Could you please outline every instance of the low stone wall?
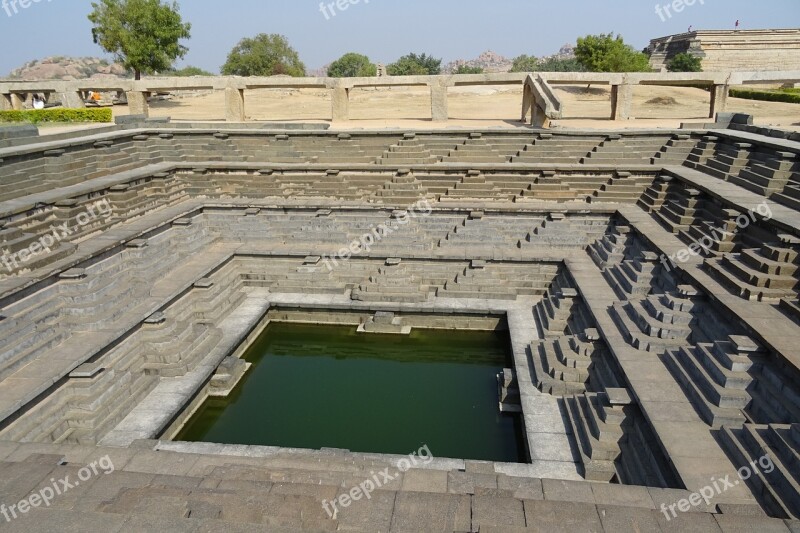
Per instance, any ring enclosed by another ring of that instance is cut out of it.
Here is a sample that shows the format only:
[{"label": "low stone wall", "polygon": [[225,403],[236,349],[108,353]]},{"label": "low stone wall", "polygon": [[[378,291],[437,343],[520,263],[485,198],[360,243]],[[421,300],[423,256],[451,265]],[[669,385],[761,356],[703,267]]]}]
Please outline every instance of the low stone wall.
[{"label": "low stone wall", "polygon": [[226,77],[154,78],[139,81],[127,80],[89,80],[67,81],[0,82],[0,109],[21,109],[30,95],[36,92],[45,95],[46,100],[59,99],[65,107],[82,107],[89,91],[115,92],[126,96],[131,114],[148,116],[148,97],[154,93],[208,89],[225,91],[225,117],[228,122],[245,122],[246,91],[256,89],[323,89],[331,93],[331,121],[350,121],[350,94],[353,89],[385,87],[428,87],[431,97],[431,116],[434,123],[449,119],[448,88],[453,87],[492,85],[515,85],[529,87],[523,99],[523,122],[531,105],[532,95],[543,115],[556,116],[564,110],[550,86],[556,84],[588,84],[612,86],[610,119],[630,119],[630,104],[634,85],[703,85],[714,88],[710,116],[724,110],[729,86],[762,83],[795,83],[800,81],[800,71],[729,71],[690,73],[503,73],[499,74],[349,78]]}]

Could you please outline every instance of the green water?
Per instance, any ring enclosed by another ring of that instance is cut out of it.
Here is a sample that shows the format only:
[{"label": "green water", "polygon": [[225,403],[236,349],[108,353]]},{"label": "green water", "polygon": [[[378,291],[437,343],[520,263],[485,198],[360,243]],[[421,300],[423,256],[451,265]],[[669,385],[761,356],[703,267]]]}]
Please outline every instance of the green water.
[{"label": "green water", "polygon": [[433,456],[509,462],[524,462],[523,428],[518,415],[499,414],[496,375],[512,363],[507,332],[476,332],[415,329],[410,336],[357,334],[354,327],[326,326],[272,323],[244,356],[253,366],[229,399],[209,399],[195,414],[176,440],[318,449],[324,447],[348,449],[359,452],[407,454],[427,444]]}]

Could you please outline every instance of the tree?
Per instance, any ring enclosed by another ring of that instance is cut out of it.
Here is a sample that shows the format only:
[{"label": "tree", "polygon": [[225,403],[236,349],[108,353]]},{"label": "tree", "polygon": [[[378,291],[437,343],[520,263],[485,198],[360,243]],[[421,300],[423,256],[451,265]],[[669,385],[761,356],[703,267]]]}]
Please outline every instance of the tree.
[{"label": "tree", "polygon": [[441,59],[436,59],[425,54],[419,55],[412,53],[402,57],[397,61],[387,66],[387,74],[391,76],[426,75],[439,75],[441,72]]},{"label": "tree", "polygon": [[523,72],[533,72],[538,70],[538,65],[539,61],[535,56],[521,55],[513,59],[512,67],[510,71],[514,73]]},{"label": "tree", "polygon": [[114,55],[116,61],[135,73],[135,79],[140,80],[142,73],[150,74],[171,69],[175,60],[184,57],[189,49],[180,44],[181,39],[190,39],[191,24],[182,22],[178,2],[164,3],[160,0],[102,0],[92,3],[93,10],[88,17],[93,25],[92,32],[94,42],[106,51]]},{"label": "tree", "polygon": [[203,69],[198,67],[192,66],[187,66],[181,69],[173,70],[164,73],[173,76],[180,77],[203,76],[214,76],[214,74]]},{"label": "tree", "polygon": [[702,59],[694,56],[688,53],[679,53],[669,61],[667,65],[667,70],[670,72],[702,72]]},{"label": "tree", "polygon": [[457,67],[453,72],[453,74],[484,74],[484,69],[480,67],[462,64]]},{"label": "tree", "polygon": [[301,77],[305,75],[305,65],[300,61],[298,53],[290,46],[287,39],[282,35],[262,33],[253,38],[244,38],[232,49],[222,70],[222,75],[257,76],[288,75],[296,77]]},{"label": "tree", "polygon": [[536,70],[542,72],[585,72],[586,68],[575,58],[566,58],[551,57],[541,59],[538,64]]},{"label": "tree", "polygon": [[647,72],[651,71],[648,57],[641,52],[637,51],[630,46],[624,43],[622,36],[610,34],[601,34],[597,35],[589,35],[579,39],[575,49],[576,59],[588,70],[594,72]]},{"label": "tree", "polygon": [[328,76],[334,78],[357,77],[373,77],[377,76],[377,66],[371,62],[367,56],[355,53],[347,53],[330,65],[327,72]]}]

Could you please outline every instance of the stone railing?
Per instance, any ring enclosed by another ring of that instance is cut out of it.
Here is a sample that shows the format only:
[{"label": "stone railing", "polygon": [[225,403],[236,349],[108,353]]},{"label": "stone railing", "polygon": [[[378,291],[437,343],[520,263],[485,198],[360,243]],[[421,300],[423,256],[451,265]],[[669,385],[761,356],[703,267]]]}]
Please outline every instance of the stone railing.
[{"label": "stone railing", "polygon": [[[800,79],[800,71],[767,71],[763,72],[711,72],[687,73],[540,73],[541,84],[544,90],[550,91],[551,98],[555,98],[555,94],[551,91],[552,86],[563,85],[607,85],[611,86],[610,101],[610,120],[633,120],[632,109],[634,87],[638,85],[672,85],[676,86],[687,85],[709,87],[711,95],[709,118],[714,118],[716,114],[726,110],[729,91],[732,86],[765,83],[797,83]],[[526,111],[530,106],[523,98],[523,111],[522,120],[526,121]],[[564,114],[563,106],[559,103],[556,108],[560,117]],[[526,87],[534,82],[533,75],[526,80]],[[535,115],[531,122],[537,124]]]},{"label": "stone railing", "polygon": [[431,95],[431,118],[436,122],[448,120],[448,87],[491,85],[517,85],[523,87],[523,122],[533,107],[531,120],[540,123],[564,115],[564,109],[551,86],[570,84],[611,85],[610,116],[612,120],[630,120],[633,89],[636,85],[701,85],[711,88],[710,117],[725,109],[730,86],[757,83],[800,83],[800,71],[772,72],[648,73],[520,73],[465,75],[348,78],[230,77],[150,78],[138,81],[130,80],[25,81],[0,81],[0,109],[21,109],[29,96],[35,93],[43,94],[47,100],[59,99],[65,107],[82,107],[90,91],[125,93],[127,98],[130,114],[148,115],[148,97],[155,93],[192,90],[225,90],[225,118],[231,122],[245,122],[245,91],[256,89],[324,89],[331,93],[331,120],[336,121],[350,120],[350,94],[353,89],[385,87],[428,87]]},{"label": "stone railing", "polygon": [[240,122],[245,120],[245,91],[256,89],[321,89],[330,91],[332,104],[331,117],[332,121],[347,121],[350,116],[350,94],[353,89],[383,87],[428,87],[431,95],[431,116],[433,121],[444,121],[448,119],[448,88],[459,86],[498,85],[524,85],[527,73],[507,74],[349,78],[236,77],[151,78],[139,81],[127,80],[99,80],[20,82],[0,82],[0,109],[21,109],[28,96],[33,93],[44,94],[46,99],[59,98],[65,107],[83,107],[86,97],[90,91],[125,93],[131,114],[148,114],[147,97],[154,93],[190,90],[225,90],[225,116],[228,121]]}]

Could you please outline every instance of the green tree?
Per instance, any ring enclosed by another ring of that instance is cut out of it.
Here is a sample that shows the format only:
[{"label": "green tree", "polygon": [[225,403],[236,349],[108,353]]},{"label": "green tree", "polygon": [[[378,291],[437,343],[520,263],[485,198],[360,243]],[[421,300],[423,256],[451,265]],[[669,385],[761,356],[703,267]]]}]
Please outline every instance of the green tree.
[{"label": "green tree", "polygon": [[114,55],[116,61],[135,73],[135,77],[138,81],[143,73],[149,74],[169,70],[176,59],[184,57],[189,49],[180,44],[181,39],[190,39],[191,24],[182,22],[178,2],[165,3],[160,0],[102,0],[92,3],[93,10],[88,17],[93,25],[92,32],[94,42],[106,51]]},{"label": "green tree", "polygon": [[533,72],[538,70],[538,66],[539,62],[537,58],[533,56],[521,55],[513,59],[512,67],[510,71],[514,73],[523,72]]},{"label": "green tree", "polygon": [[298,53],[290,46],[287,39],[282,35],[262,33],[253,38],[246,38],[241,40],[228,55],[226,63],[222,68],[222,75],[257,76],[288,75],[296,77],[301,77],[305,75],[305,65],[300,61]]},{"label": "green tree", "polygon": [[667,70],[670,72],[702,72],[702,59],[694,56],[688,53],[679,53],[669,61],[667,65]]},{"label": "green tree", "polygon": [[648,72],[652,70],[647,56],[624,43],[623,36],[610,34],[598,34],[579,38],[575,50],[576,58],[586,69],[592,72]]},{"label": "green tree", "polygon": [[387,66],[387,74],[391,76],[426,75],[439,75],[441,72],[441,59],[436,59],[425,54],[419,55],[412,53],[402,57],[397,61]]},{"label": "green tree", "polygon": [[357,77],[372,77],[377,76],[377,66],[371,62],[367,56],[355,53],[347,53],[330,65],[327,72],[328,76],[334,78]]},{"label": "green tree", "polygon": [[575,58],[567,58],[549,57],[539,61],[537,70],[541,72],[585,72],[586,68]]},{"label": "green tree", "polygon": [[171,76],[181,77],[202,76],[214,76],[214,74],[201,68],[193,66],[187,66],[181,69],[172,70],[164,73]]},{"label": "green tree", "polygon": [[475,66],[475,67],[462,64],[457,67],[453,72],[453,74],[484,74],[484,69],[480,67]]}]

